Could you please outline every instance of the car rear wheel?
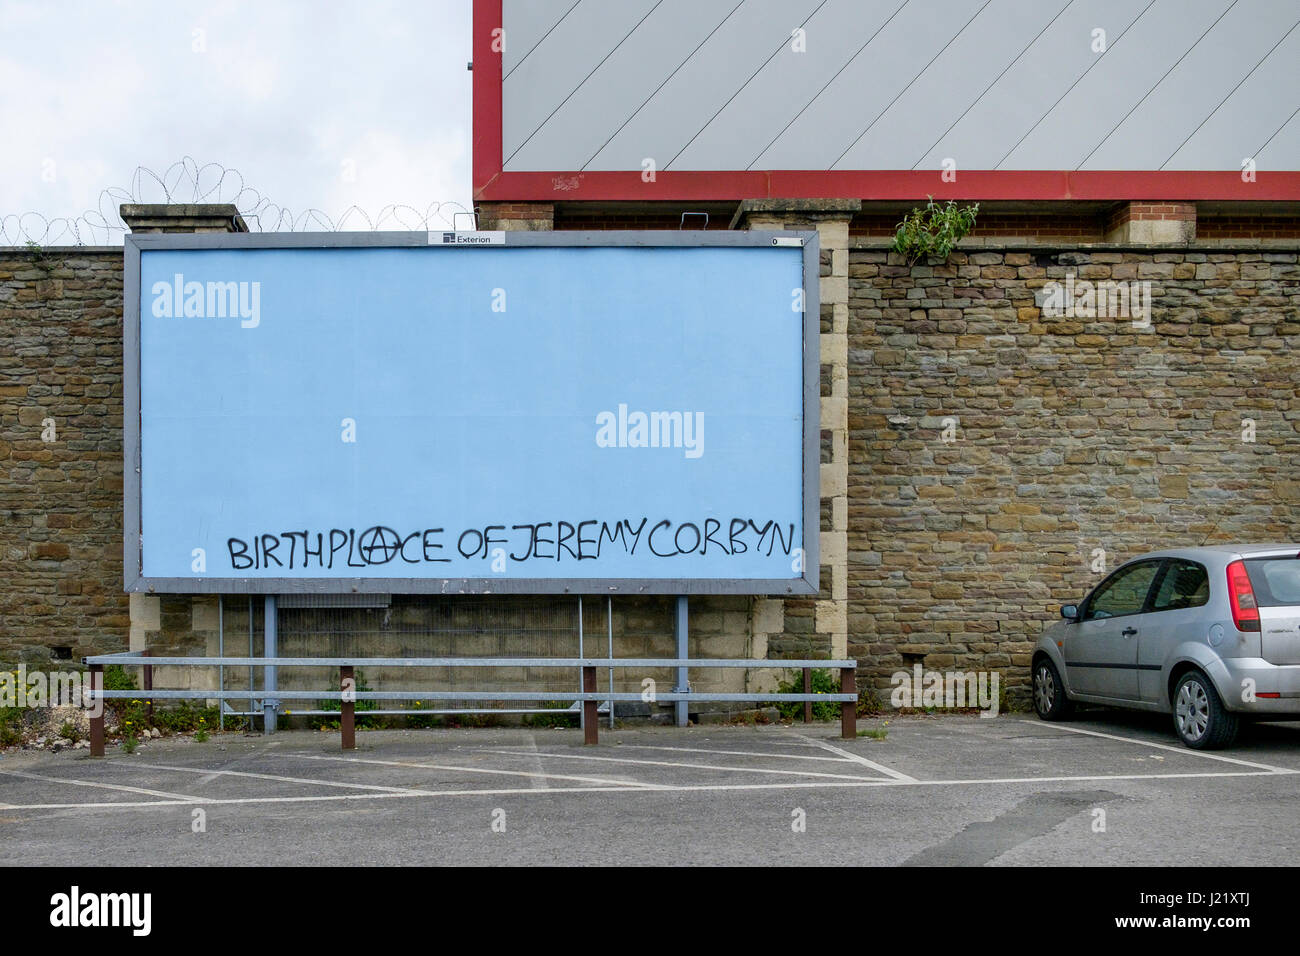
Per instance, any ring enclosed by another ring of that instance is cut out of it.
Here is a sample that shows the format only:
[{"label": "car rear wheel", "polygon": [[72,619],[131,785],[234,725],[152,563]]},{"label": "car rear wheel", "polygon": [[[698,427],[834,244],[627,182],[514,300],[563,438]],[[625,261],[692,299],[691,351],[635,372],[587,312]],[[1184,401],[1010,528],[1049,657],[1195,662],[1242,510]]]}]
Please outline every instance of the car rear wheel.
[{"label": "car rear wheel", "polygon": [[1196,749],[1215,749],[1230,745],[1236,739],[1240,725],[1239,717],[1227,710],[1210,680],[1201,671],[1193,670],[1182,676],[1175,688],[1173,715],[1176,731],[1186,746]]},{"label": "car rear wheel", "polygon": [[1052,721],[1066,720],[1073,711],[1073,704],[1067,699],[1059,673],[1049,658],[1042,657],[1035,662],[1033,670],[1033,700],[1036,713],[1042,719]]}]

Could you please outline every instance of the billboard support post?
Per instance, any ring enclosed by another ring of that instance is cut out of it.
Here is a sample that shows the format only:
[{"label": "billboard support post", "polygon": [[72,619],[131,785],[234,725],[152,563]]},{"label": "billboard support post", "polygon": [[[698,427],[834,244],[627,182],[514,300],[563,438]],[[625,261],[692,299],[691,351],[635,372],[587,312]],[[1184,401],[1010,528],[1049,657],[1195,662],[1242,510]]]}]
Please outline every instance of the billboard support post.
[{"label": "billboard support post", "polygon": [[[680,660],[688,659],[689,653],[688,596],[681,595],[676,598],[675,626],[676,648],[676,657]],[[679,699],[675,704],[675,724],[680,727],[688,726],[689,701]],[[687,667],[678,667],[674,693],[684,693],[689,692],[689,676]]]},{"label": "billboard support post", "polygon": [[[582,598],[579,594],[577,601],[578,645],[578,654],[579,658],[584,656],[583,606]],[[586,731],[587,723],[587,711],[585,705],[579,709],[579,717],[580,729]],[[580,676],[580,690],[586,692],[586,674],[585,668]]]},{"label": "billboard support post", "polygon": [[615,689],[613,661],[614,657],[613,650],[612,596],[607,596],[607,608],[606,613],[608,633],[607,643],[608,657],[611,662],[608,674],[610,696],[609,703],[608,725],[612,731],[615,726],[615,705],[613,694]]},{"label": "billboard support post", "polygon": [[[276,729],[276,712],[279,702],[273,698],[278,686],[276,666],[272,665],[264,668],[264,690],[267,695],[263,702],[264,734],[274,733]],[[277,639],[277,609],[276,596],[268,593],[265,597],[264,608],[264,658],[274,658],[278,656]]]},{"label": "billboard support post", "polygon": [[[218,657],[225,659],[224,645],[224,595],[218,595]],[[224,732],[224,720],[226,705],[224,700],[218,700],[219,722],[219,730]],[[218,666],[219,690],[224,691],[224,666]]]}]

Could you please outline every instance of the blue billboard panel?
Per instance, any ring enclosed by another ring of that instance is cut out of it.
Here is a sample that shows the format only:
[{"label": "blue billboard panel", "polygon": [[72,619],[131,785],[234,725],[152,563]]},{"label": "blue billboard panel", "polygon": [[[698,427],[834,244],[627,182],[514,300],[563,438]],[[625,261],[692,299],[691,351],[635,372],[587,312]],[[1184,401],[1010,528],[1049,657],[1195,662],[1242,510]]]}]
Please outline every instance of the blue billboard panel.
[{"label": "blue billboard panel", "polygon": [[128,423],[138,402],[139,434],[128,440],[128,527],[127,588],[169,591],[579,591],[811,593],[815,588],[815,463],[816,365],[805,348],[816,282],[815,249],[807,236],[774,241],[770,234],[730,234],[703,245],[673,233],[586,236],[481,234],[482,244],[420,235],[381,245],[382,238],[286,237],[133,237],[129,247],[128,352],[138,349],[138,392],[128,395]]}]

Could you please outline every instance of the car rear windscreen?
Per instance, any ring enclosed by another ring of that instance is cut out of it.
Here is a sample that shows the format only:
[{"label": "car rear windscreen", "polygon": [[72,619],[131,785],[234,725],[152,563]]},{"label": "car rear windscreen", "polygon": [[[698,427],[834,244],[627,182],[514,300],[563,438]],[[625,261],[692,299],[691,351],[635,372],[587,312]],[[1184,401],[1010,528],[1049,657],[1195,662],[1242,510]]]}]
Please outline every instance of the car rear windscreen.
[{"label": "car rear windscreen", "polygon": [[1266,607],[1300,605],[1300,558],[1293,557],[1246,559],[1244,563],[1259,607]]}]

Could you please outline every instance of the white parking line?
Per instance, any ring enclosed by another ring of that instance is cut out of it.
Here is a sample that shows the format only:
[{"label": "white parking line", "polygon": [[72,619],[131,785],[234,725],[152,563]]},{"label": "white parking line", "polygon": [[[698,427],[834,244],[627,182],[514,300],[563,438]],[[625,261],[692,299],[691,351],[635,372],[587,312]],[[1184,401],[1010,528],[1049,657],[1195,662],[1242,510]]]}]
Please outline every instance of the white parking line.
[{"label": "white parking line", "polygon": [[[594,784],[602,786],[611,786],[615,789],[662,789],[661,785],[631,781],[622,781],[613,779],[557,774],[539,773],[527,771],[482,768],[366,758],[320,755],[312,755],[287,753],[282,755],[303,759],[439,770],[468,773],[515,776],[561,780]],[[521,756],[535,756],[525,752]]]},{"label": "white parking line", "polygon": [[150,796],[156,796],[184,802],[193,802],[201,798],[174,793],[122,785],[51,777],[43,775],[13,770],[0,770],[0,773],[44,782],[128,792]]},{"label": "white parking line", "polygon": [[[538,756],[551,758],[610,762],[643,766],[657,766],[699,769],[732,773],[752,773],[824,778],[838,780],[878,782],[857,775],[833,774],[811,771],[780,770],[757,768],[745,768],[693,763],[646,760],[548,752],[539,752]],[[531,756],[517,751],[496,749],[496,753],[518,756]]]},{"label": "white parking line", "polygon": [[1192,749],[1187,747],[1158,743],[1136,738],[1132,738],[1050,722],[1042,722],[1041,726],[1052,729],[1130,743],[1152,748],[1170,751],[1189,756],[1196,756],[1227,763],[1256,768],[1276,773],[1297,773],[1295,770]]},{"label": "white parking line", "polygon": [[701,793],[739,791],[777,791],[828,788],[874,788],[947,787],[992,784],[1026,784],[1190,779],[1232,777],[1265,777],[1300,774],[1300,770],[1279,771],[1237,771],[1069,776],[901,781],[892,779],[870,780],[859,778],[855,780],[800,781],[775,783],[631,786],[622,785],[557,788],[542,790],[531,788],[432,790],[328,795],[168,800],[159,801],[69,804],[0,804],[2,810],[95,809],[148,809],[184,806],[283,804],[434,797],[485,796],[551,796],[575,793]]},{"label": "white parking line", "polygon": [[849,752],[825,742],[801,735],[795,735],[811,744],[820,747],[833,753],[841,755],[845,759],[865,765],[894,779],[906,782],[917,782],[914,777],[893,770],[859,755]]},{"label": "white parking line", "polygon": [[206,799],[198,801],[163,801],[132,803],[47,804],[3,805],[6,810],[91,809],[126,807],[143,808],[203,805],[204,806],[266,804],[286,804],[391,799],[406,799],[437,796],[512,795],[577,792],[621,792],[630,789],[625,787],[580,787],[540,791],[532,788],[451,790],[447,791],[422,791],[416,790],[396,792],[303,796],[280,796]]},{"label": "white parking line", "polygon": [[720,755],[731,755],[796,760],[827,762],[850,762],[847,758],[824,756],[815,756],[749,751],[719,750],[700,748],[660,746],[627,744],[619,743],[619,749],[643,749],[691,753],[704,753]]},{"label": "white parking line", "polygon": [[317,779],[292,777],[243,771],[198,769],[189,767],[132,762],[129,767],[140,767],[168,771],[205,774],[204,781],[210,780],[218,776],[228,776],[263,779],[273,781],[329,787],[358,789],[390,792],[429,793],[434,791],[422,791],[417,788],[393,787],[378,785],[330,781]]},{"label": "white parking line", "polygon": [[550,786],[545,778],[544,768],[540,760],[537,756],[538,750],[535,735],[528,734],[528,746],[533,755],[531,763],[534,772],[537,776],[531,781],[531,785],[536,789],[546,789]]},{"label": "white parking line", "polygon": [[157,801],[134,801],[83,803],[25,804],[6,804],[0,803],[0,810],[54,810],[77,809],[120,809],[125,808],[132,809],[162,807],[193,806],[193,802],[186,800],[161,800]]}]

